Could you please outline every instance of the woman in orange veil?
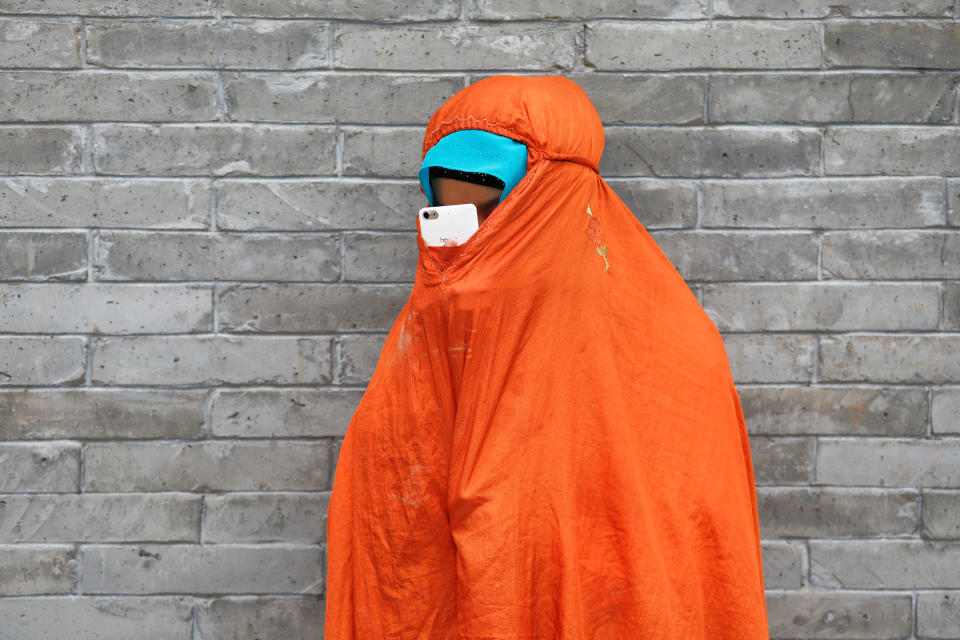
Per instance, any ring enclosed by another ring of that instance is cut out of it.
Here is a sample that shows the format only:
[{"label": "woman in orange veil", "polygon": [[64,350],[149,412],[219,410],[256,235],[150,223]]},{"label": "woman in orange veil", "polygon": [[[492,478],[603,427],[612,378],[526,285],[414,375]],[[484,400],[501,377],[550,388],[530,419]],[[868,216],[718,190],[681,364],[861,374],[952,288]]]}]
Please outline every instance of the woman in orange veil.
[{"label": "woman in orange veil", "polygon": [[597,173],[605,138],[599,116],[582,88],[562,76],[500,76],[479,80],[456,93],[429,119],[423,144],[424,154],[445,135],[465,129],[488,131],[527,145],[527,172],[466,243],[453,247],[428,247],[418,234],[419,255],[413,291],[389,332],[369,385],[346,431],[337,465],[327,522],[326,640],[756,640],[768,638],[755,490],[747,432],[721,336],[680,275],[635,216]]}]

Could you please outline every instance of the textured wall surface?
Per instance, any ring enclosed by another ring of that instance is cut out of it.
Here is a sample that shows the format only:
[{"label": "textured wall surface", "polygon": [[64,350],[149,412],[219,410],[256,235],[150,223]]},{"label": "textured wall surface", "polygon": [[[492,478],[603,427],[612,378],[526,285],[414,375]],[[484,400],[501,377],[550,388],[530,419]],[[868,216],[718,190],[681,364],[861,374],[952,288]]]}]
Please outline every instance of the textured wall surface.
[{"label": "textured wall surface", "polygon": [[608,142],[600,169],[679,269],[723,334],[752,438],[772,639],[960,639],[960,1],[851,0],[835,6],[804,0],[411,0],[407,2],[275,0],[0,0],[0,638],[319,639],[323,623],[325,515],[339,444],[376,361],[382,340],[411,289],[416,253],[414,211],[425,203],[414,179],[426,119],[453,92],[490,73],[564,74],[584,86],[605,122]]}]

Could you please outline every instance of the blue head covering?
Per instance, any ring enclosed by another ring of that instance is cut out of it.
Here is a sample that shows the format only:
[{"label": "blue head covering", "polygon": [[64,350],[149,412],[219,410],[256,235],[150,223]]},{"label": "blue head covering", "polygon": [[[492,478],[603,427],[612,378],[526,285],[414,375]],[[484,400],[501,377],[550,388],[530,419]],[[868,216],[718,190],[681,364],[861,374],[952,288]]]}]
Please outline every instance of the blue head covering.
[{"label": "blue head covering", "polygon": [[480,173],[492,175],[501,180],[504,186],[500,201],[504,199],[516,184],[523,178],[527,170],[527,148],[525,144],[506,137],[483,130],[467,129],[453,132],[443,137],[428,150],[419,171],[419,180],[430,205],[436,205],[429,178],[429,169],[434,166],[474,173]]}]

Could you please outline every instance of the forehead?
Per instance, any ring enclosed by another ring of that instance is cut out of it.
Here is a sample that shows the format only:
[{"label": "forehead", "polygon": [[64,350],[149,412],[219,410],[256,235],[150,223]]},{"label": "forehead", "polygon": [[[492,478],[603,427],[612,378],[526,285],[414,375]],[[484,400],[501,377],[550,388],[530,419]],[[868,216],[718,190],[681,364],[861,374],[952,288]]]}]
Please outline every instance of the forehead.
[{"label": "forehead", "polygon": [[446,177],[435,177],[431,179],[432,188],[441,199],[446,200],[451,198],[473,200],[483,200],[497,198],[502,193],[502,189],[492,186],[478,184]]}]

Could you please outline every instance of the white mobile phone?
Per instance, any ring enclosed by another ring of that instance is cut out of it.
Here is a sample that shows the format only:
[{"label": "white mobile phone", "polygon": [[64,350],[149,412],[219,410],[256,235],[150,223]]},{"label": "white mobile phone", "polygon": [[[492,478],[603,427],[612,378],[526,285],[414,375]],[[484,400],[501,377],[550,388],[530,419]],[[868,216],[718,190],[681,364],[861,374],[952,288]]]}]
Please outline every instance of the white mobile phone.
[{"label": "white mobile phone", "polygon": [[448,239],[454,240],[458,246],[462,244],[479,228],[479,222],[476,206],[471,203],[452,205],[421,208],[418,215],[421,234],[427,246],[443,246]]}]

